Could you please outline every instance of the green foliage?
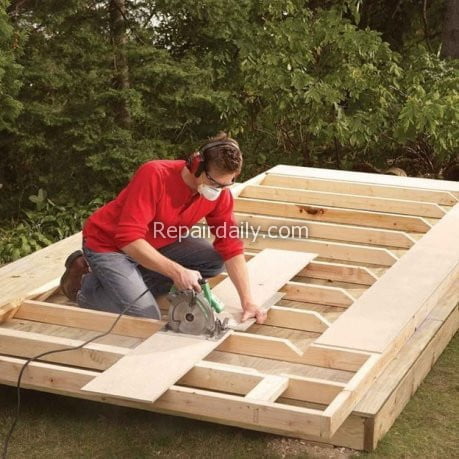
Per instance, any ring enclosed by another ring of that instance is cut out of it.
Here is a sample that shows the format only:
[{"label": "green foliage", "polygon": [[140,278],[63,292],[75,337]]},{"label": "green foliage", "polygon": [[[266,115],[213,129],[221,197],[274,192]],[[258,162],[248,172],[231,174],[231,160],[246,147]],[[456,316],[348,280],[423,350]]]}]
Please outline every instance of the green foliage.
[{"label": "green foliage", "polygon": [[56,205],[52,200],[48,198],[45,190],[39,189],[37,195],[29,195],[29,199],[35,206],[32,210],[25,210],[20,223],[10,222],[8,230],[0,229],[0,263],[10,262],[27,255],[37,250],[80,231],[84,221],[94,209],[102,204],[102,200],[96,199],[85,206],[76,206],[74,202],[64,206]]},{"label": "green foliage", "polygon": [[401,143],[414,142],[420,138],[426,139],[433,148],[440,161],[446,161],[452,158],[457,152],[459,140],[459,67],[457,63],[444,61],[420,48],[407,57],[401,84],[400,107],[394,132],[396,140]]},{"label": "green foliage", "polygon": [[[356,162],[367,161],[378,167],[408,164],[410,173],[437,173],[457,154],[459,109],[457,61],[443,61],[430,51],[420,11],[411,9],[414,0],[391,1],[329,0],[320,2],[293,0],[154,0],[125,1],[120,35],[115,38],[111,2],[104,0],[89,2],[81,0],[26,2],[0,2],[0,215],[8,228],[24,219],[15,239],[4,229],[2,251],[12,258],[14,248],[25,254],[28,249],[19,236],[23,235],[29,246],[45,244],[33,232],[54,240],[78,227],[79,213],[95,197],[105,200],[117,193],[140,163],[148,159],[181,157],[218,130],[227,130],[240,141],[245,155],[244,179],[279,163],[350,169]],[[436,0],[429,10],[434,18],[429,33],[439,32],[441,7]],[[28,195],[35,195],[35,209],[24,212],[30,205]],[[394,25],[406,22],[406,31]],[[38,191],[45,188],[52,200]],[[430,41],[438,48],[438,37]]]},{"label": "green foliage", "polygon": [[0,130],[9,131],[13,130],[13,122],[21,111],[22,105],[17,96],[21,83],[20,78],[21,66],[16,63],[13,50],[17,45],[17,41],[19,38],[19,32],[15,32],[8,19],[5,9],[9,2],[6,0],[0,0]]}]

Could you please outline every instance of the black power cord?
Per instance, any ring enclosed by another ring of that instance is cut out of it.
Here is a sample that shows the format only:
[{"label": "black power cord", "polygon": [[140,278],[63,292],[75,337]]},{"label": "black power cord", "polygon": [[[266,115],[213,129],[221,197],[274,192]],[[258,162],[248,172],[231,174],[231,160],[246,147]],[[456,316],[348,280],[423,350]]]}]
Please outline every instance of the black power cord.
[{"label": "black power cord", "polygon": [[119,314],[109,329],[105,332],[92,338],[77,346],[69,348],[47,351],[27,359],[20,370],[16,386],[17,394],[17,403],[16,414],[11,426],[6,436],[3,447],[2,459],[7,459],[7,453],[10,440],[19,419],[21,403],[21,396],[20,391],[22,378],[25,370],[30,363],[45,356],[52,354],[80,349],[90,343],[111,333],[114,328],[123,315],[144,295],[150,290],[146,289],[145,291],[125,307]]}]

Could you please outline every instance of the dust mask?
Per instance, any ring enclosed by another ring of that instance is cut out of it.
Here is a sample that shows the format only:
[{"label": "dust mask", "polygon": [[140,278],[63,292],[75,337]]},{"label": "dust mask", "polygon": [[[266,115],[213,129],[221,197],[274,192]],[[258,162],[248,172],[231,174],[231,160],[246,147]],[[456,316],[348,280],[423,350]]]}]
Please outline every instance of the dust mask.
[{"label": "dust mask", "polygon": [[200,194],[206,199],[210,201],[215,201],[219,196],[222,190],[220,189],[214,188],[204,184],[200,184],[197,189]]}]

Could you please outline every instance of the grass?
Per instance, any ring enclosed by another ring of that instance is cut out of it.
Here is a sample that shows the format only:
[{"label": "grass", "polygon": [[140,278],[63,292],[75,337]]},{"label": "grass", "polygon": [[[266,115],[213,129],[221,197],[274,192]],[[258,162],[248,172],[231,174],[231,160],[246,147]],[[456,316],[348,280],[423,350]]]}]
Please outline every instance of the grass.
[{"label": "grass", "polygon": [[[21,417],[9,448],[9,458],[132,458],[155,457],[205,458],[276,458],[287,457],[306,458],[323,457],[342,458],[356,456],[372,458],[459,458],[459,335],[455,335],[433,369],[387,435],[383,439],[374,453],[366,454],[340,448],[325,448],[302,441],[283,438],[267,434],[175,417],[32,391],[23,390]],[[2,443],[15,411],[15,388],[0,386],[0,439]]]}]

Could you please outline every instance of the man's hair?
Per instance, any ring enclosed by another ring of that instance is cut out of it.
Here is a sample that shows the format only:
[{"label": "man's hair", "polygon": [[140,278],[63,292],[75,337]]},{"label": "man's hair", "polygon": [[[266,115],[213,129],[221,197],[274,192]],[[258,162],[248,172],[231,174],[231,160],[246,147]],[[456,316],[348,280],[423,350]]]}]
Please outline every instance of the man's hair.
[{"label": "man's hair", "polygon": [[226,132],[221,132],[210,139],[200,147],[199,151],[201,154],[207,168],[212,166],[220,172],[226,172],[230,173],[235,172],[238,174],[241,172],[243,160],[239,145],[237,141],[228,136]]}]

